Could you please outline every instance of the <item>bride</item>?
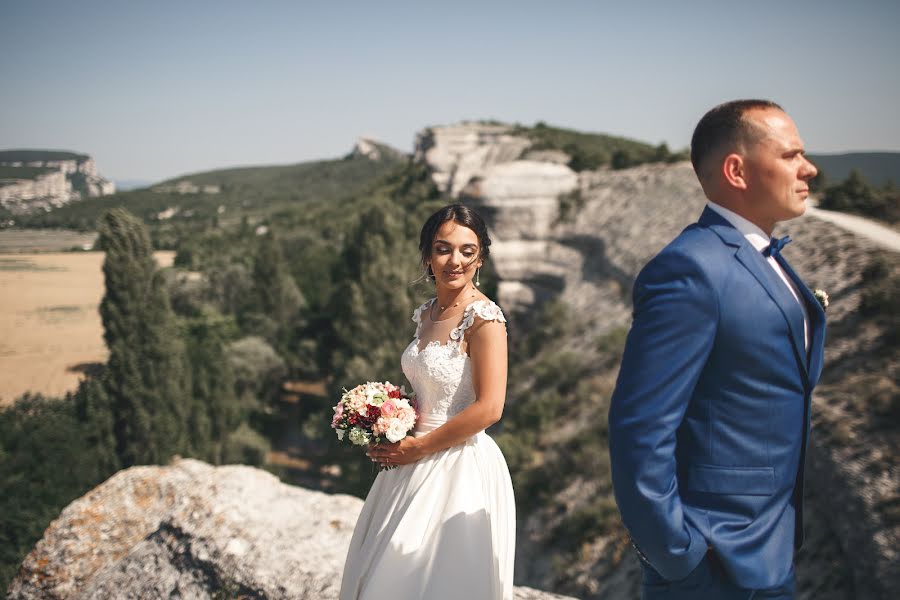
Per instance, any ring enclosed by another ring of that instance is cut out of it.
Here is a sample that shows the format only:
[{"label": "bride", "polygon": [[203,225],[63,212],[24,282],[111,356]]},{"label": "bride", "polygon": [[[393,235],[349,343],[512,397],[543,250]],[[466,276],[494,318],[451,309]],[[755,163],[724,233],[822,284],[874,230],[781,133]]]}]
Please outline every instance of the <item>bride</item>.
[{"label": "bride", "polygon": [[500,419],[505,401],[507,366],[506,321],[499,307],[477,290],[479,269],[488,256],[490,242],[484,222],[476,212],[461,205],[450,205],[433,214],[422,227],[420,246],[422,266],[435,284],[436,297],[414,310],[415,336],[401,357],[402,369],[416,392],[419,417],[413,434],[396,443],[369,446],[368,457],[384,466],[398,467],[378,473],[355,527],[345,565],[340,600],[511,600],[515,538],[515,506],[509,471],[500,450],[484,430]]}]

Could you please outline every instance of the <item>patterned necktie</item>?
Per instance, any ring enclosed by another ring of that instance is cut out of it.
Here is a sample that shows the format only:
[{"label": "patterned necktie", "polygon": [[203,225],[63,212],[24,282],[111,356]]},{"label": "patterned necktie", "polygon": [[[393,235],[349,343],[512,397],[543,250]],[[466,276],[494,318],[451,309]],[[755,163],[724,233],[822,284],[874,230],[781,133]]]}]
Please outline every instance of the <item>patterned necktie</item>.
[{"label": "patterned necktie", "polygon": [[791,242],[790,236],[786,236],[780,239],[776,238],[771,238],[769,246],[762,250],[762,254],[767,257],[774,257],[779,255],[784,246]]}]

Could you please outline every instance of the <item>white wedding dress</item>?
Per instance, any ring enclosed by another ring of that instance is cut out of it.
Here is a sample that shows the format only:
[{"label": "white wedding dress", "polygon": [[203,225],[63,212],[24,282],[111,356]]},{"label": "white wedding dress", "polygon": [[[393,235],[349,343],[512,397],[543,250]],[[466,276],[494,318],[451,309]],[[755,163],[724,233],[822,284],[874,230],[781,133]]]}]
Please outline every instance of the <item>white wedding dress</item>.
[{"label": "white wedding dress", "polygon": [[[457,446],[432,454],[417,462],[379,473],[366,499],[354,531],[344,569],[340,600],[511,600],[515,538],[515,505],[508,467],[498,446],[483,430]],[[506,322],[501,310],[494,302],[476,301],[468,306],[444,343],[436,339],[419,347],[423,324],[432,300],[419,307],[412,316],[417,325],[416,336],[401,356],[402,369],[416,392],[419,415],[414,434],[419,437],[447,422],[475,400],[470,361],[464,349],[465,331],[478,320]]]}]

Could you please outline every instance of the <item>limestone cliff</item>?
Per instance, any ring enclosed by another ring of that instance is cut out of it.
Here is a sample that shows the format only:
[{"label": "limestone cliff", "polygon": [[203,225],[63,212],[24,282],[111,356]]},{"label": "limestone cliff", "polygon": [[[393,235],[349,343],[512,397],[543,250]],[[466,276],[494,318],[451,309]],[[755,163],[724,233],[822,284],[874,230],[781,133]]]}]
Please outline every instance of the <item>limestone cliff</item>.
[{"label": "limestone cliff", "polygon": [[0,151],[0,205],[14,213],[26,213],[58,207],[83,197],[103,196],[115,193],[115,184],[97,173],[95,162],[90,156],[68,152],[29,150]]},{"label": "limestone cliff", "polygon": [[[244,466],[214,467],[196,460],[177,460],[168,467],[134,467],[117,474],[72,504],[51,524],[33,551],[28,555],[7,593],[12,600],[36,599],[185,598],[196,599],[233,598],[329,600],[337,598],[344,559],[362,500],[346,495],[329,495],[286,485],[267,472]],[[567,600],[563,597],[523,587],[516,588],[516,600]]]}]

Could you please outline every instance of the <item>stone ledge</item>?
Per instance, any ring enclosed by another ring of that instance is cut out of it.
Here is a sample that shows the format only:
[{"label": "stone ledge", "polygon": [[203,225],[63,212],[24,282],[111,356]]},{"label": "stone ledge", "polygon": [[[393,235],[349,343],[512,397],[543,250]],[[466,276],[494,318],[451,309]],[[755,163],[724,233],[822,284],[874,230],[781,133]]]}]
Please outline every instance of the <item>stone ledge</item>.
[{"label": "stone ledge", "polygon": [[[82,599],[178,597],[204,599],[228,595],[262,598],[325,600],[337,599],[344,560],[362,500],[348,495],[331,495],[284,484],[268,472],[244,466],[214,466],[185,458],[165,467],[145,466],[123,470],[63,510],[26,559],[8,591],[9,599]],[[565,597],[526,588],[515,589],[518,600],[565,600]]]}]

